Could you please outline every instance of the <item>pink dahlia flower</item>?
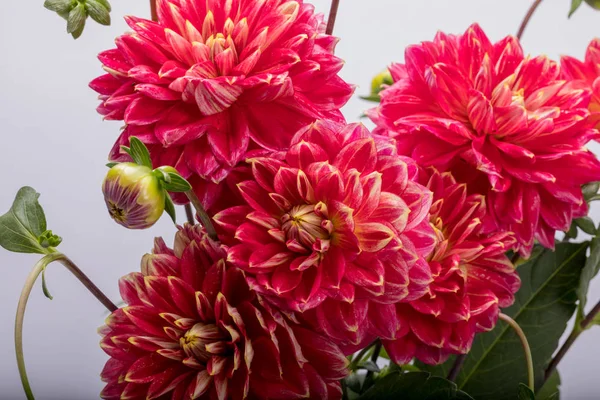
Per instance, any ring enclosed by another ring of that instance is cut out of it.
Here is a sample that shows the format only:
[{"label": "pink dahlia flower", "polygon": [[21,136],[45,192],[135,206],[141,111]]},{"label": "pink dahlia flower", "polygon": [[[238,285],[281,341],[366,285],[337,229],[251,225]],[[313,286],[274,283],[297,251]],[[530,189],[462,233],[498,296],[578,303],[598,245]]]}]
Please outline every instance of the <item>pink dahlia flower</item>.
[{"label": "pink dahlia flower", "polygon": [[415,357],[428,364],[437,364],[446,360],[451,353],[468,353],[476,333],[491,330],[496,324],[500,307],[510,306],[514,300],[514,294],[520,286],[520,280],[505,252],[514,244],[514,238],[507,233],[484,234],[481,227],[486,217],[485,197],[476,194],[468,195],[465,184],[458,184],[449,172],[441,174],[431,169],[423,178],[434,197],[430,218],[437,234],[437,243],[435,249],[428,259],[433,277],[429,290],[424,296],[409,303],[398,303],[393,311],[382,311],[391,314],[395,311],[398,328],[394,340],[384,340],[383,344],[394,362],[405,364]]},{"label": "pink dahlia flower", "polygon": [[432,194],[414,180],[417,169],[412,160],[398,156],[388,140],[377,142],[361,124],[345,125],[319,121],[298,132],[289,151],[270,157],[256,157],[248,160],[251,167],[248,179],[237,184],[243,203],[216,214],[214,219],[224,232],[223,239],[236,238],[228,253],[228,260],[245,271],[249,285],[283,310],[302,312],[331,337],[356,344],[362,341],[367,319],[389,332],[388,321],[375,308],[369,313],[368,302],[393,303],[415,299],[425,293],[431,278],[427,263],[422,259],[433,249],[434,235],[427,218]]},{"label": "pink dahlia flower", "polygon": [[421,166],[435,166],[441,171],[451,171],[458,181],[469,183],[469,191],[485,194],[489,212],[499,229],[516,233],[518,251],[523,255],[529,255],[535,238],[544,246],[553,248],[555,230],[567,230],[573,218],[585,215],[587,206],[582,197],[581,184],[600,180],[600,164],[594,155],[585,149],[584,145],[597,135],[587,109],[591,94],[580,82],[561,80],[559,65],[543,56],[532,58],[524,56],[519,42],[511,35],[492,45],[478,25],[473,25],[462,35],[449,35],[439,32],[433,41],[407,47],[404,64],[392,65],[391,70],[395,84],[380,93],[382,101],[379,107],[368,112],[378,127],[376,133],[387,134],[397,139],[400,153],[412,156]]},{"label": "pink dahlia flower", "polygon": [[221,181],[235,164],[244,159],[248,149],[261,148],[272,150],[287,149],[294,133],[301,127],[319,118],[343,121],[339,108],[345,104],[354,90],[337,75],[344,62],[332,54],[338,39],[324,33],[323,16],[314,14],[313,6],[298,0],[235,0],[229,1],[157,0],[158,23],[134,17],[127,17],[125,22],[135,31],[116,38],[117,48],[100,53],[99,58],[108,73],[91,82],[90,86],[100,94],[99,113],[111,120],[124,120],[126,127],[109,156],[114,160],[126,160],[127,156],[120,151],[120,145],[127,144],[130,136],[136,136],[148,146],[156,165],[171,165],[187,178],[193,175],[216,182]]},{"label": "pink dahlia flower", "polygon": [[338,348],[328,339],[285,319],[283,315],[262,302],[248,287],[240,270],[226,265],[224,248],[207,238],[198,226],[192,227],[188,225],[177,233],[174,250],[168,249],[161,239],[157,240],[153,254],[145,256],[142,261],[142,272],[129,274],[120,280],[121,295],[128,305],[111,314],[100,331],[104,336],[100,345],[110,357],[100,375],[107,384],[100,395],[105,399],[278,399],[325,399],[342,397],[339,382],[347,373],[347,360]]},{"label": "pink dahlia flower", "polygon": [[600,39],[596,38],[589,43],[583,62],[577,59],[569,56],[561,56],[561,64],[562,74],[566,79],[577,80],[582,80],[592,91],[592,99],[589,105],[589,109],[597,123],[595,128],[600,128]]}]

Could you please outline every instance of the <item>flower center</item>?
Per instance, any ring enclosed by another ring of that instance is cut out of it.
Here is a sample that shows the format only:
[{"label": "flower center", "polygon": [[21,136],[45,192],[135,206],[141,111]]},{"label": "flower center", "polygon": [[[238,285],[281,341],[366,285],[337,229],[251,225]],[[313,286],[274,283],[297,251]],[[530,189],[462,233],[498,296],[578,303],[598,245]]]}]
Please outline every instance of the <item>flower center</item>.
[{"label": "flower center", "polygon": [[116,220],[116,221],[123,222],[126,220],[126,215],[124,210],[115,203],[109,201],[109,212],[112,218]]},{"label": "flower center", "polygon": [[197,323],[180,338],[180,346],[188,357],[194,357],[199,361],[206,363],[213,355],[227,355],[229,346],[226,340],[227,338],[215,324]]},{"label": "flower center", "polygon": [[288,212],[281,217],[282,229],[286,234],[287,240],[294,240],[306,247],[311,248],[318,238],[322,242],[328,240],[333,229],[333,224],[328,218],[326,205],[321,202],[316,205],[305,205],[295,206]]}]

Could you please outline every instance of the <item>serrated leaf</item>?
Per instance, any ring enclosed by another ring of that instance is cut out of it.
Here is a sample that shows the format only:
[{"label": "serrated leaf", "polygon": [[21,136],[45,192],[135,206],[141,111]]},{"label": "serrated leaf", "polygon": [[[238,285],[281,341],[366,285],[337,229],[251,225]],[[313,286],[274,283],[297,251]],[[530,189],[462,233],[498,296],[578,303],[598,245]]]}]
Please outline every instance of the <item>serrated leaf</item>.
[{"label": "serrated leaf", "polygon": [[473,398],[466,393],[457,389],[456,384],[440,377],[436,377],[424,372],[410,372],[408,373],[392,373],[377,381],[374,386],[359,398],[359,400],[467,400],[473,400]]},{"label": "serrated leaf", "polygon": [[518,389],[518,400],[536,400],[536,397],[532,390],[526,385],[522,383],[520,383]]},{"label": "serrated leaf", "polygon": [[44,3],[44,7],[49,10],[52,11],[59,13],[68,13],[71,9],[71,0],[46,0]]},{"label": "serrated leaf", "polygon": [[176,219],[176,212],[174,204],[169,194],[165,192],[165,210],[169,216],[170,216],[174,223],[175,224],[177,224]]},{"label": "serrated leaf", "polygon": [[170,182],[163,182],[163,186],[167,191],[172,192],[185,192],[191,190],[192,188],[189,182],[179,175],[179,174],[171,172],[167,172],[170,178]]},{"label": "serrated leaf", "polygon": [[580,281],[576,291],[579,301],[579,308],[582,314],[587,302],[587,295],[591,281],[598,273],[600,269],[600,238],[595,238],[591,241],[590,248],[590,255],[585,261],[584,267],[581,272]]},{"label": "serrated leaf", "polygon": [[108,9],[101,3],[97,0],[86,0],[86,5],[87,14],[95,21],[102,25],[108,26],[111,22],[110,14]]},{"label": "serrated leaf", "polygon": [[153,168],[152,163],[149,152],[146,146],[136,137],[132,136],[130,139],[130,146],[128,154],[132,157],[133,161],[140,165],[146,166],[151,169]]},{"label": "serrated leaf", "polygon": [[84,3],[80,3],[70,11],[67,21],[67,32],[73,35],[74,38],[78,38],[83,31],[85,25],[85,21],[87,17]]},{"label": "serrated leaf", "polygon": [[586,216],[584,217],[575,219],[574,221],[577,226],[583,231],[588,234],[595,236],[596,234],[596,227],[593,220],[590,217]]},{"label": "serrated leaf", "polygon": [[541,388],[537,390],[536,399],[539,400],[559,400],[560,394],[559,389],[561,382],[559,373],[555,370],[554,372],[548,379]]},{"label": "serrated leaf", "polygon": [[38,239],[46,230],[46,221],[43,209],[38,201],[39,195],[32,187],[22,187],[17,194],[10,210],[5,214],[0,217],[0,245],[8,251],[26,253],[48,254],[48,250],[41,246]]},{"label": "serrated leaf", "polygon": [[[558,243],[555,251],[545,250],[535,259],[531,259],[517,269],[522,281],[520,290],[516,293],[514,306],[502,310],[520,325],[529,341],[533,358],[536,388],[540,387],[544,379],[544,372],[576,307],[577,297],[576,291],[586,257],[587,242],[585,243]],[[527,382],[527,372],[525,359],[519,339],[512,329],[505,323],[499,323],[492,331],[477,335],[456,381],[460,389],[465,391],[477,399],[496,400],[514,400],[517,396],[518,384]],[[440,376],[446,376],[454,361],[454,356],[449,361],[439,366],[418,365],[422,368]]]},{"label": "serrated leaf", "polygon": [[583,1],[584,0],[572,0],[570,10],[568,15],[569,19],[573,14],[581,5]]}]

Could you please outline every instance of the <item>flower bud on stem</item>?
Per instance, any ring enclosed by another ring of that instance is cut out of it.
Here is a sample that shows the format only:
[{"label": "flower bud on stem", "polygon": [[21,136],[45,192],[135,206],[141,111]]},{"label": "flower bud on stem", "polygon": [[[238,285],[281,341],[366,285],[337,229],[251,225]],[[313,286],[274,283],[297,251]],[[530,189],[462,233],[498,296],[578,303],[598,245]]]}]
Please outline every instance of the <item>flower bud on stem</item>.
[{"label": "flower bud on stem", "polygon": [[28,300],[35,283],[40,274],[44,272],[47,266],[51,263],[57,261],[64,265],[110,312],[116,311],[117,307],[67,256],[59,252],[54,252],[45,256],[37,262],[28,277],[23,287],[18,304],[15,321],[15,349],[18,369],[23,387],[28,400],[34,400],[33,393],[28,379],[25,365],[23,349],[23,329],[24,317]]}]

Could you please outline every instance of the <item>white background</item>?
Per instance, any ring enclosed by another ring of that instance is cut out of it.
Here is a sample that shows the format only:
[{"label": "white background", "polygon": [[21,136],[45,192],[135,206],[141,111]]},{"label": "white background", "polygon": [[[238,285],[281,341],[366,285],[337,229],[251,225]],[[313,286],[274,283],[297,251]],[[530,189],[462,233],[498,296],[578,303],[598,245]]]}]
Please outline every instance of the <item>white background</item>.
[{"label": "white background", "polygon": [[[96,95],[86,84],[102,72],[95,54],[113,46],[113,38],[126,30],[122,15],[150,16],[147,0],[113,0],[112,27],[102,27],[90,21],[81,39],[74,41],[65,32],[66,22],[42,7],[43,0],[2,0],[0,18],[0,214],[8,209],[19,186],[30,185],[42,193],[41,202],[45,209],[50,228],[65,238],[61,247],[115,302],[119,300],[117,281],[120,276],[138,269],[140,256],[151,249],[153,236],[165,235],[167,243],[172,243],[173,228],[167,217],[147,231],[128,231],[113,223],[106,214],[100,189],[107,154],[118,133],[119,123],[102,122],[96,111]],[[486,1],[482,0],[342,0],[335,33],[342,38],[337,53],[347,61],[341,75],[349,82],[358,84],[357,94],[368,94],[370,78],[392,61],[402,61],[404,46],[432,38],[437,30],[456,33],[462,32],[474,21],[478,21],[493,41],[514,33],[531,2],[527,0]],[[59,265],[52,265],[47,276],[54,301],[47,300],[39,287],[34,289],[25,323],[25,352],[30,380],[38,399],[96,399],[103,385],[98,376],[107,356],[99,349],[96,331],[107,315],[103,307]],[[540,7],[524,36],[523,44],[526,52],[554,57],[565,54],[582,57],[587,43],[599,32],[600,14],[584,4],[571,20],[566,19],[570,0],[546,0]],[[16,367],[13,346],[13,319],[21,287],[37,256],[6,253],[0,250],[0,400],[24,399]],[[600,326],[583,334],[559,367],[563,379],[562,400],[597,399],[598,361],[600,357]],[[368,105],[356,97],[343,109],[349,121],[355,121]],[[592,285],[589,304],[594,305],[600,296],[600,281]],[[328,12],[330,0],[314,0],[319,12]]]}]

